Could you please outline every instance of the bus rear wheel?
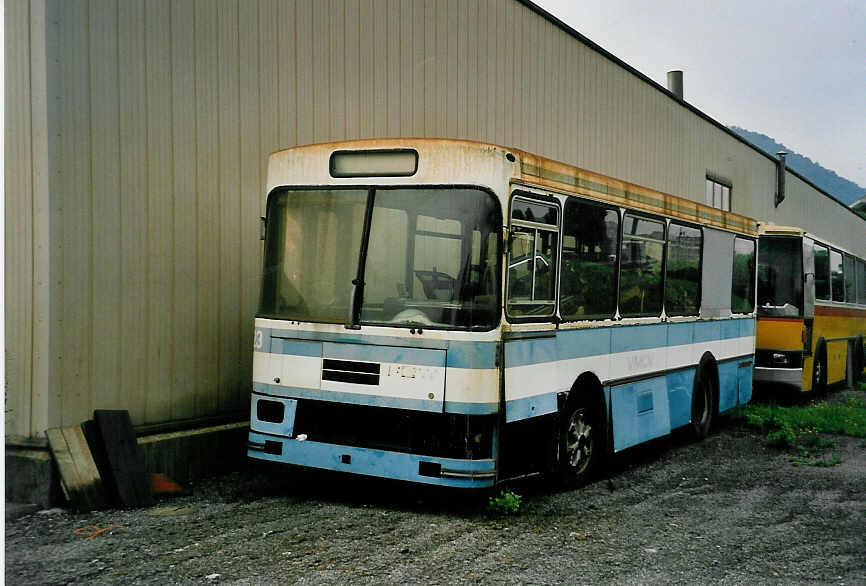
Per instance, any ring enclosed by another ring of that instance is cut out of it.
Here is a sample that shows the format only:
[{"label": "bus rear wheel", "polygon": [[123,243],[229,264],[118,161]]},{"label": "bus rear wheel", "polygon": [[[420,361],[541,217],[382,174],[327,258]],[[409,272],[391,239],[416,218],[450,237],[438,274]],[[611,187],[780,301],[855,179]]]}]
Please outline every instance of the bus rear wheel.
[{"label": "bus rear wheel", "polygon": [[590,400],[582,399],[573,402],[564,410],[560,435],[559,455],[560,459],[560,473],[563,484],[568,487],[573,488],[585,485],[592,477],[603,454],[601,437],[602,423]]},{"label": "bus rear wheel", "polygon": [[826,394],[827,386],[827,375],[826,346],[823,340],[819,342],[814,355],[812,373],[812,392],[814,396],[822,396]]},{"label": "bus rear wheel", "polygon": [[712,423],[714,407],[713,403],[714,397],[712,380],[704,369],[699,369],[696,375],[692,397],[691,410],[691,428],[693,436],[699,440],[705,438],[709,433]]}]

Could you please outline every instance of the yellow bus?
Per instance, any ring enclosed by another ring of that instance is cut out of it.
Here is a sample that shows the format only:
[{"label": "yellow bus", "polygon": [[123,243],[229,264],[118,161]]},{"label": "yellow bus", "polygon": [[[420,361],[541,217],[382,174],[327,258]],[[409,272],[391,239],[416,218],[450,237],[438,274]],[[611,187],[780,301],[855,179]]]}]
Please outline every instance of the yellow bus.
[{"label": "yellow bus", "polygon": [[797,227],[761,225],[759,230],[758,291],[758,312],[754,377],[757,384],[771,383],[821,395],[829,386],[840,383],[852,385],[863,378],[864,358],[864,339],[866,335],[866,261]]}]

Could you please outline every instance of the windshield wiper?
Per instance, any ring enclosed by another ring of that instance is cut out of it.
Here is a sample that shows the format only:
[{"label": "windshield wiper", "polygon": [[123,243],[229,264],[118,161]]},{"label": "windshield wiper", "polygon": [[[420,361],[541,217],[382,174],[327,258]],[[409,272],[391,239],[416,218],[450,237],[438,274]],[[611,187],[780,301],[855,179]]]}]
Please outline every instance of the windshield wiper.
[{"label": "windshield wiper", "polygon": [[350,298],[348,322],[345,327],[348,329],[360,329],[360,310],[362,302],[365,283],[365,269],[373,211],[375,196],[375,190],[371,189],[368,193],[367,203],[365,211],[358,265],[356,275],[352,282],[352,289]]}]

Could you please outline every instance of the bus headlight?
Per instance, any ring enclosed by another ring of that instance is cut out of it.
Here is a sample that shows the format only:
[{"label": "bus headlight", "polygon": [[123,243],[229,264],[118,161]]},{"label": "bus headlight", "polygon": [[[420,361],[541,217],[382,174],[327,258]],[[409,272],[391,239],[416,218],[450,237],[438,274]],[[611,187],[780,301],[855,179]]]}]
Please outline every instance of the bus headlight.
[{"label": "bus headlight", "polygon": [[774,366],[787,366],[789,361],[787,355],[783,353],[773,353],[772,357]]}]

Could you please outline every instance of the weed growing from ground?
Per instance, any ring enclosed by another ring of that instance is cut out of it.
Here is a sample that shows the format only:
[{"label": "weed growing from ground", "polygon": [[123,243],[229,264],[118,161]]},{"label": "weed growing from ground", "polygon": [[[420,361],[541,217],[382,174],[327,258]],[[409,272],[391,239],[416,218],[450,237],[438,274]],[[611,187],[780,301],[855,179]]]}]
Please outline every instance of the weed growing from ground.
[{"label": "weed growing from ground", "polygon": [[836,444],[833,440],[823,436],[815,429],[807,429],[799,435],[800,443],[806,447],[820,450],[832,447]]},{"label": "weed growing from ground", "polygon": [[503,490],[498,497],[489,497],[487,509],[490,513],[498,515],[518,514],[520,508],[522,496],[511,491],[507,491]]},{"label": "weed growing from ground", "polygon": [[807,455],[793,456],[788,459],[795,467],[806,466],[810,466],[826,468],[838,465],[843,461],[839,455],[834,455],[829,459],[823,458],[821,459],[813,460]]}]

